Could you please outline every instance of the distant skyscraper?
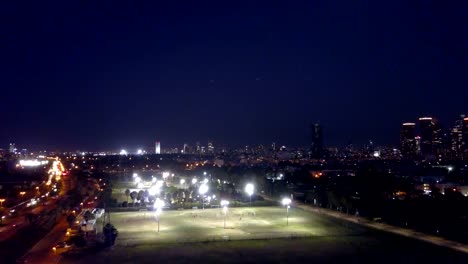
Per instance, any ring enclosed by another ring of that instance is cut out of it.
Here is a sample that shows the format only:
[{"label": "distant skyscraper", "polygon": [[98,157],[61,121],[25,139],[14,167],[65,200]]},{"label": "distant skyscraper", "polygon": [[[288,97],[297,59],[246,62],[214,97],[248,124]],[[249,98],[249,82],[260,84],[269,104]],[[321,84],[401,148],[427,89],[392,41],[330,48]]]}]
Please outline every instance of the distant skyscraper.
[{"label": "distant skyscraper", "polygon": [[451,135],[451,144],[450,149],[453,157],[457,159],[461,158],[462,156],[463,135],[463,124],[465,116],[466,115],[460,115],[460,119],[456,120],[455,124],[451,130],[450,137]]},{"label": "distant skyscraper", "polygon": [[16,148],[15,143],[10,143],[9,148],[9,152],[11,153],[15,153],[16,152]]},{"label": "distant skyscraper", "polygon": [[434,128],[435,124],[433,118],[431,117],[423,117],[419,118],[419,123],[421,142],[421,153],[426,159],[434,154],[433,144],[434,136]]},{"label": "distant skyscraper", "polygon": [[403,123],[402,126],[400,136],[400,150],[404,158],[406,158],[410,159],[415,157],[416,155],[416,138],[415,140],[416,132],[416,124],[414,123]]},{"label": "distant skyscraper", "polygon": [[197,141],[196,144],[196,152],[199,153],[201,152],[201,147],[200,142]]},{"label": "distant skyscraper", "polygon": [[461,145],[463,158],[465,160],[468,160],[468,119],[466,116],[463,120],[462,133],[462,147]]},{"label": "distant skyscraper", "polygon": [[208,148],[207,146],[208,149],[209,154],[210,153],[214,153],[214,146],[212,142],[210,142],[212,141],[208,142]]},{"label": "distant skyscraper", "polygon": [[311,149],[312,153],[312,157],[317,159],[322,158],[323,154],[323,133],[320,124],[316,123],[312,125],[312,147]]},{"label": "distant skyscraper", "polygon": [[161,142],[157,141],[155,143],[155,154],[161,154],[161,148],[160,143]]}]

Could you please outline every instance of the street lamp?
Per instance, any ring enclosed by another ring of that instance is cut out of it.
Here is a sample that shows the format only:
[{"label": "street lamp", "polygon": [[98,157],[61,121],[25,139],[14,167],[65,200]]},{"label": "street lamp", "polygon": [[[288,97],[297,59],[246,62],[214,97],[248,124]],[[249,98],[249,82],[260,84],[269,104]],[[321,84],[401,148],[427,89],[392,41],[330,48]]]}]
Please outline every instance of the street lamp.
[{"label": "street lamp", "polygon": [[199,192],[202,196],[202,207],[204,210],[204,196],[206,192],[207,194],[208,189],[208,185],[204,184],[202,184],[199,188]]},{"label": "street lamp", "polygon": [[292,200],[288,198],[284,198],[282,199],[282,203],[285,207],[286,206],[286,213],[287,227],[288,225],[289,209],[290,207],[291,201]]},{"label": "street lamp", "polygon": [[22,199],[26,193],[25,191],[22,191],[19,193],[21,196]]},{"label": "street lamp", "polygon": [[248,185],[247,183],[245,187],[245,191],[249,196],[250,202],[250,206],[252,206],[251,201],[251,197],[254,192],[254,185],[252,183],[248,183]]},{"label": "street lamp", "polygon": [[156,215],[158,226],[157,231],[159,234],[160,226],[160,215],[162,211],[162,207],[164,206],[164,201],[157,198],[153,205],[154,209],[156,209]]},{"label": "street lamp", "polygon": [[3,202],[6,200],[3,198],[1,199],[0,200],[0,208],[3,208]]},{"label": "street lamp", "polygon": [[225,200],[221,200],[220,205],[222,206],[224,215],[224,229],[226,229],[226,219],[228,208],[227,206],[229,205],[229,201]]}]

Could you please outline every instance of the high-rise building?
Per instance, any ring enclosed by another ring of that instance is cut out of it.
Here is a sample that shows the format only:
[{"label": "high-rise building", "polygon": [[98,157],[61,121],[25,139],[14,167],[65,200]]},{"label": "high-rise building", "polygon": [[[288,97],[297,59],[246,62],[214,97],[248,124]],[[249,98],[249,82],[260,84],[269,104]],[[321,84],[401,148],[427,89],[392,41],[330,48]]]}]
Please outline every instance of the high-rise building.
[{"label": "high-rise building", "polygon": [[316,123],[312,125],[312,145],[311,147],[312,157],[317,159],[322,158],[323,154],[323,134],[322,129],[319,123]]},{"label": "high-rise building", "polygon": [[466,160],[468,160],[468,119],[466,116],[463,120],[462,129],[462,147],[461,145],[463,159]]},{"label": "high-rise building", "polygon": [[209,153],[214,153],[214,146],[212,142],[210,142],[212,141],[208,142],[208,148],[207,146],[208,152]]},{"label": "high-rise building", "polygon": [[460,159],[462,156],[463,135],[463,130],[462,132],[463,127],[463,123],[464,121],[465,115],[460,115],[460,119],[456,120],[454,125],[451,130],[450,136],[451,140],[450,145],[450,150],[452,154],[452,156],[456,159]]},{"label": "high-rise building", "polygon": [[196,151],[197,153],[201,153],[201,147],[200,142],[197,141],[196,144]]},{"label": "high-rise building", "polygon": [[9,148],[9,152],[11,153],[15,153],[16,152],[16,148],[15,143],[10,143]]},{"label": "high-rise building", "polygon": [[400,136],[400,150],[403,157],[408,159],[415,158],[416,154],[416,124],[414,123],[403,123],[402,126]]},{"label": "high-rise building", "polygon": [[156,141],[155,144],[155,154],[161,154],[161,146],[159,141]]},{"label": "high-rise building", "polygon": [[421,138],[420,136],[416,136],[415,138],[415,142],[416,156],[421,156]]},{"label": "high-rise building", "polygon": [[420,118],[419,119],[419,125],[421,141],[420,145],[421,149],[421,153],[425,159],[426,158],[427,158],[434,155],[433,143],[434,137],[434,128],[435,124],[433,118],[431,117],[422,117]]}]

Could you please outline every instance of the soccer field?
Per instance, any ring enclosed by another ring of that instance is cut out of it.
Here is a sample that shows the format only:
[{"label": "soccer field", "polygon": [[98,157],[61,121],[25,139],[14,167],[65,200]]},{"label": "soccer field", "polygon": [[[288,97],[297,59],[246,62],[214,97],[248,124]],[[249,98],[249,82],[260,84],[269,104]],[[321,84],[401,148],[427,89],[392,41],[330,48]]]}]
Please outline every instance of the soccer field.
[{"label": "soccer field", "polygon": [[122,246],[167,242],[195,242],[275,238],[290,237],[335,236],[352,235],[361,232],[360,228],[350,228],[345,225],[338,225],[331,220],[299,209],[290,208],[288,222],[286,216],[286,209],[282,207],[254,207],[252,208],[230,208],[226,217],[226,228],[224,228],[224,215],[221,209],[204,209],[173,211],[163,211],[160,217],[159,233],[157,232],[158,224],[154,212],[136,212],[112,213],[111,221],[119,231],[119,236],[116,243]]}]

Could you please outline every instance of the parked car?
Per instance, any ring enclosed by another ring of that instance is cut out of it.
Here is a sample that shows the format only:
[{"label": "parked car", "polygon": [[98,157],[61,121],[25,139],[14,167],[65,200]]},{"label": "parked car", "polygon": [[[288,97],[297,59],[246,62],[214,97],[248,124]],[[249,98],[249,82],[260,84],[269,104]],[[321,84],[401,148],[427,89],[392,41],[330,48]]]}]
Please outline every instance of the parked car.
[{"label": "parked car", "polygon": [[74,245],[69,242],[65,241],[61,242],[60,242],[53,247],[52,249],[56,255],[62,254],[67,252],[73,249]]}]

